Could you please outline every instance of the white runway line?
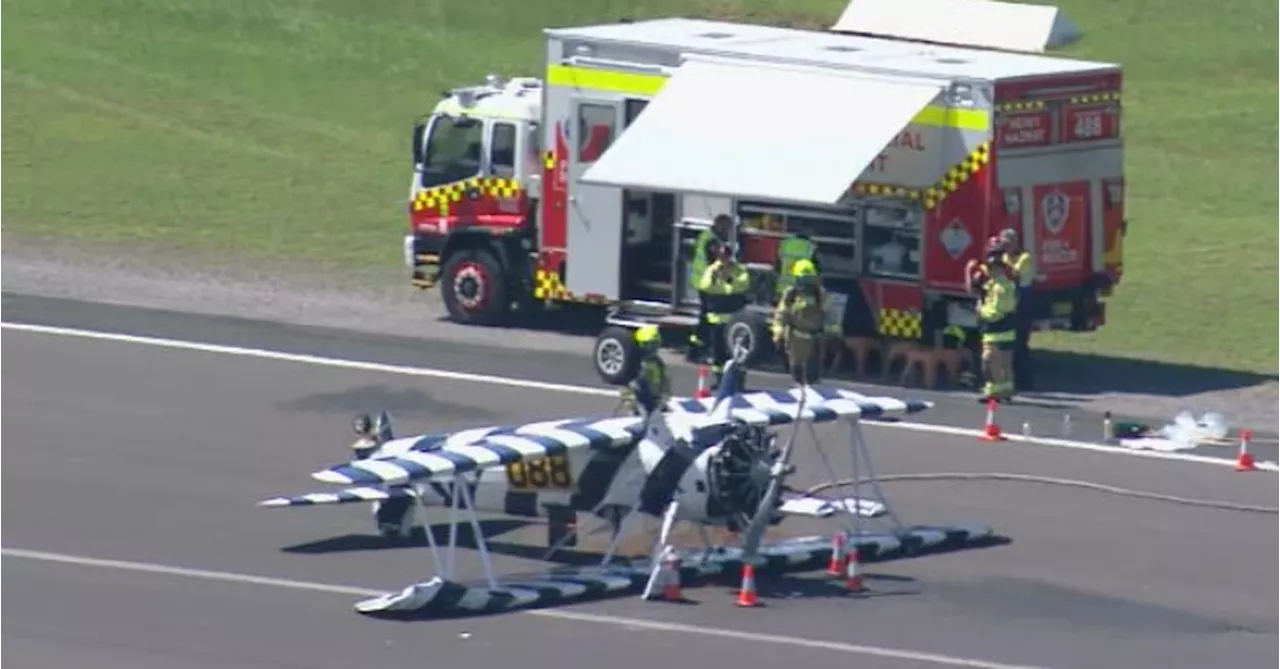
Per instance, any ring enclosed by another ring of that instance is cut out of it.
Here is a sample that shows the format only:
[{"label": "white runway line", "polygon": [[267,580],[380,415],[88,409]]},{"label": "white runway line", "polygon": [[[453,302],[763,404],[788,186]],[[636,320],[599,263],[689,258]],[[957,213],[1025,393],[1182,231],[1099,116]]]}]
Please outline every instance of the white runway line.
[{"label": "white runway line", "polygon": [[[721,638],[811,649],[818,649],[853,655],[905,660],[951,667],[964,667],[972,669],[1046,669],[1042,667],[1008,664],[915,651],[727,629],[587,613],[543,609],[517,612],[511,615],[525,615],[587,623]],[[157,564],[144,562],[102,559],[58,553],[12,548],[0,548],[0,555],[48,563],[119,570],[205,580],[249,584],[290,589],[367,597],[379,596],[385,592],[365,588]]]},{"label": "white runway line", "polygon": [[[533,390],[543,390],[616,399],[617,391],[606,388],[580,386],[465,372],[360,361],[268,350],[99,331],[7,322],[0,322],[0,329],[22,332],[136,344],[179,350],[247,357],[363,371],[470,382]],[[1183,453],[1142,450],[1062,439],[1006,434],[1008,441],[1076,450],[1161,460],[1234,467],[1235,459]],[[881,427],[936,434],[974,438],[981,436],[983,430],[903,421],[891,423],[868,420],[862,423],[868,427]],[[1258,461],[1255,466],[1262,471],[1280,472],[1280,466],[1271,461]]]}]

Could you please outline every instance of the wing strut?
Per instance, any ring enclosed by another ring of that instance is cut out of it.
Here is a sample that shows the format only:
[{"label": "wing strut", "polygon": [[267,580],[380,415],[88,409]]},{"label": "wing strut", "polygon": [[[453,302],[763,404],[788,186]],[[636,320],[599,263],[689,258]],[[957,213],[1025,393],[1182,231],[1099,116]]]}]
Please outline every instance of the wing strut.
[{"label": "wing strut", "polygon": [[[445,555],[445,562],[441,562],[438,549],[430,523],[426,527],[426,535],[438,576],[444,579],[453,579],[455,576],[458,530],[462,520],[457,517],[459,510],[466,515],[466,521],[472,530],[489,588],[494,589],[498,587],[488,547],[477,517],[471,487],[462,475],[456,475],[449,485],[449,540]],[[420,496],[425,507],[427,495]]]}]

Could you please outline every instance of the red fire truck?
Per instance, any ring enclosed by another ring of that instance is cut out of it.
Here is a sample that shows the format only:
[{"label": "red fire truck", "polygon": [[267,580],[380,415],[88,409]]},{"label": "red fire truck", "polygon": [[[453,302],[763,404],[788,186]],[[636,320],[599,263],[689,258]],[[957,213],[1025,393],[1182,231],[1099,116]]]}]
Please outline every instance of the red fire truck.
[{"label": "red fire truck", "polygon": [[964,292],[964,264],[981,254],[985,240],[1006,228],[1016,229],[1037,263],[1037,328],[1090,331],[1104,324],[1104,299],[1121,278],[1124,207],[1123,143],[1120,128],[1121,70],[1117,65],[906,40],[900,35],[871,36],[688,19],[664,19],[546,30],[546,73],[449,91],[414,127],[410,222],[403,250],[416,287],[439,287],[450,315],[462,323],[501,324],[514,308],[572,301],[602,306],[609,324],[596,345],[596,367],[605,380],[616,380],[632,363],[629,328],[651,322],[670,330],[694,325],[698,300],[688,277],[694,240],[717,214],[730,213],[737,221],[735,253],[753,271],[754,299],[728,333],[758,356],[768,354],[764,327],[774,299],[774,260],[780,240],[804,232],[816,243],[831,312],[847,330],[934,343],[945,325],[974,328],[973,299]]}]

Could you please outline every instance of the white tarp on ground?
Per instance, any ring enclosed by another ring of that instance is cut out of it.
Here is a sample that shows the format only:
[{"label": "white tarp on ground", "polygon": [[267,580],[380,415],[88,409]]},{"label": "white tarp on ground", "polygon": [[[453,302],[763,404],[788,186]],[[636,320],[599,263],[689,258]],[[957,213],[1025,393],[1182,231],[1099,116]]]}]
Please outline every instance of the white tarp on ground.
[{"label": "white tarp on ground", "polygon": [[862,34],[973,47],[1038,53],[1063,47],[1079,39],[1081,33],[1059,8],[1049,5],[1037,5],[985,0],[851,0],[838,21],[831,27],[832,31]]},{"label": "white tarp on ground", "polygon": [[943,83],[876,78],[739,61],[686,59],[638,118],[580,179],[586,183],[652,190],[663,190],[834,205],[883,148],[943,89]]}]

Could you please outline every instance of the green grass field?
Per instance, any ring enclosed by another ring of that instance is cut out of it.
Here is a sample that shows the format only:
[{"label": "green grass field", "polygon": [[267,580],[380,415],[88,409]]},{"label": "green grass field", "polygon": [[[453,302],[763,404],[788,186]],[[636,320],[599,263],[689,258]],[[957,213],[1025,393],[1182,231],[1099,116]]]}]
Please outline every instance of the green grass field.
[{"label": "green grass field", "polygon": [[[542,27],[609,21],[625,16],[702,15],[826,27],[838,16],[845,0],[643,0],[632,2],[597,0],[377,0],[6,0],[4,29],[3,217],[9,239],[72,236],[85,244],[142,242],[195,252],[347,268],[398,264],[408,181],[410,123],[447,87],[477,82],[487,73],[539,75]],[[1055,348],[1271,373],[1277,371],[1277,83],[1276,7],[1267,0],[1238,0],[1224,6],[1178,0],[1067,0],[1064,7],[1087,35],[1070,53],[1124,64],[1131,232],[1126,244],[1127,276],[1110,308],[1110,324],[1097,334],[1047,337]]]}]

